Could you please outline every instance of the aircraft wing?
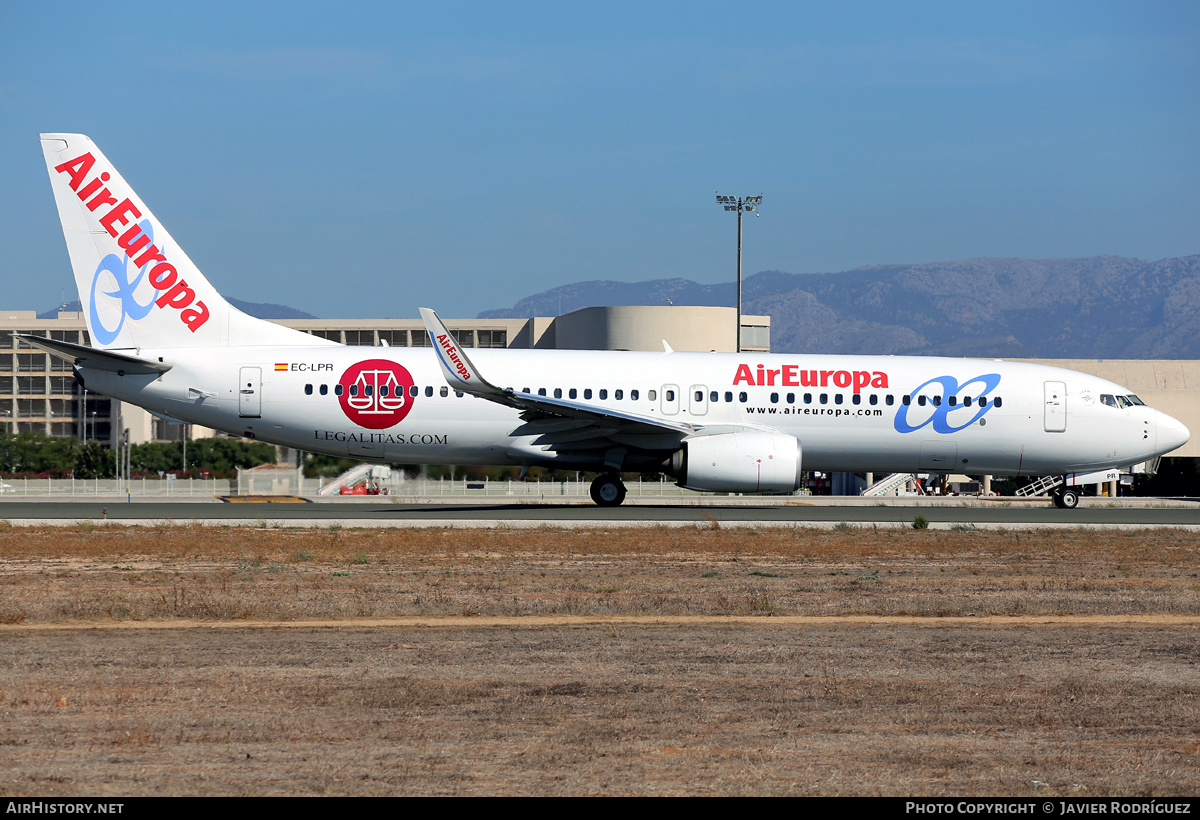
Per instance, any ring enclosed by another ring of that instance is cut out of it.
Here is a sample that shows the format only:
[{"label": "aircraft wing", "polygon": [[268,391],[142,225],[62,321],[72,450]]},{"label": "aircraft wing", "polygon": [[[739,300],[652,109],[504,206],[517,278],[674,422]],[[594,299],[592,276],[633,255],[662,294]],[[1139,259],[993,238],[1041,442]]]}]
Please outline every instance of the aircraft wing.
[{"label": "aircraft wing", "polygon": [[651,449],[665,446],[697,431],[696,426],[596,406],[575,401],[538,396],[497,387],[483,377],[433,310],[421,307],[421,313],[446,380],[453,389],[520,410],[526,424],[514,431],[513,435],[543,435],[560,442],[570,439],[582,442],[588,438],[604,438],[619,441],[633,437],[642,439]]}]

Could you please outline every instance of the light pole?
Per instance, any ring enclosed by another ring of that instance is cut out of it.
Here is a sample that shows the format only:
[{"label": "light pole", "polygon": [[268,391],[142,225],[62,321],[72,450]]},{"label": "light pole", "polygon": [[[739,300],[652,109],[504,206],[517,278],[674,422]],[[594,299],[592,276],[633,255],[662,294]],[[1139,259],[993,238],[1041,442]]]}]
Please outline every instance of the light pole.
[{"label": "light pole", "polygon": [[756,211],[762,200],[762,195],[745,197],[723,196],[717,192],[716,197],[717,203],[722,205],[726,211],[737,211],[737,283],[736,352],[741,352],[742,282],[742,217],[743,211],[750,212]]}]

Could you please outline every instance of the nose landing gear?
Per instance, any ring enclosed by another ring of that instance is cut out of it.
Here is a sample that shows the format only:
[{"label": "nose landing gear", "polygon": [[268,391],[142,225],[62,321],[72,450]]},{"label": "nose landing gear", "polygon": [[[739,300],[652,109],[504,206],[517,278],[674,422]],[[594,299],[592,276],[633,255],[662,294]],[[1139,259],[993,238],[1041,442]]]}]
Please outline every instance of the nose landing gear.
[{"label": "nose landing gear", "polygon": [[1079,498],[1078,491],[1071,487],[1064,487],[1054,492],[1052,499],[1055,506],[1060,509],[1072,509],[1078,506]]}]

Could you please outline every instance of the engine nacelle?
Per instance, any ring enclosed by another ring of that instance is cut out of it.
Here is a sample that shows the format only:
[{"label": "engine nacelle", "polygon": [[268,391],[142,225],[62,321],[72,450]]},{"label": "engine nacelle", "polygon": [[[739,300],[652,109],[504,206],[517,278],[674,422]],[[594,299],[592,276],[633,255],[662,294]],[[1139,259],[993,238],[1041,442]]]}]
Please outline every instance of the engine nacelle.
[{"label": "engine nacelle", "polygon": [[671,466],[680,486],[693,490],[723,492],[770,493],[792,492],[801,485],[801,444],[796,438],[782,433],[761,431],[737,431],[725,433],[692,436],[683,440],[681,449],[672,456]]}]

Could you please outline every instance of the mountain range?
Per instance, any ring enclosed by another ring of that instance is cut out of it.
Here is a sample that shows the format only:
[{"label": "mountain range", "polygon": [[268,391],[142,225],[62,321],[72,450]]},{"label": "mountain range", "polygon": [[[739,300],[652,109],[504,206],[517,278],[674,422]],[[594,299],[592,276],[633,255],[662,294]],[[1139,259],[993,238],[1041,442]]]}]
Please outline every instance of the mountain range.
[{"label": "mountain range", "polygon": [[[774,270],[760,272],[744,279],[743,300],[745,313],[771,315],[771,350],[781,353],[877,354],[1026,358],[1200,358],[1200,255],[1151,261],[1109,256],[1052,260],[984,258],[913,265],[872,266],[838,273],[795,274]],[[477,318],[520,318],[553,316],[590,306],[615,305],[734,305],[734,283],[703,285],[685,278],[638,282],[592,281],[568,284],[520,299],[512,308],[485,311]],[[311,319],[315,316],[287,306],[228,300],[241,311],[265,319]],[[59,310],[80,311],[79,301],[37,315],[53,319]]]},{"label": "mountain range", "polygon": [[[838,273],[794,274],[771,270],[746,277],[743,286],[744,313],[772,316],[771,350],[782,353],[820,353],[1062,358],[1200,358],[1200,255],[1149,262],[1113,256],[1051,260],[984,258],[924,264],[872,266]],[[555,315],[595,305],[734,305],[734,283],[703,285],[683,278],[639,282],[594,281],[569,284],[521,299],[512,308],[482,312],[478,318],[518,318]]]}]

